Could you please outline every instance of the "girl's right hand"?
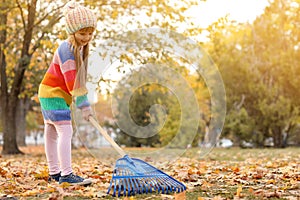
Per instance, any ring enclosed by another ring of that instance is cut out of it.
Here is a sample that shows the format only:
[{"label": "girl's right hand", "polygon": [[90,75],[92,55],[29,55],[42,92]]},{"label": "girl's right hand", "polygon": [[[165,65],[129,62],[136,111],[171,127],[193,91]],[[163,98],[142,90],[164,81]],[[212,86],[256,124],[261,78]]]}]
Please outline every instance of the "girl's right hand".
[{"label": "girl's right hand", "polygon": [[93,116],[93,112],[92,111],[91,106],[87,106],[89,107],[85,107],[81,109],[83,118],[87,121],[89,121],[89,117],[92,116]]}]

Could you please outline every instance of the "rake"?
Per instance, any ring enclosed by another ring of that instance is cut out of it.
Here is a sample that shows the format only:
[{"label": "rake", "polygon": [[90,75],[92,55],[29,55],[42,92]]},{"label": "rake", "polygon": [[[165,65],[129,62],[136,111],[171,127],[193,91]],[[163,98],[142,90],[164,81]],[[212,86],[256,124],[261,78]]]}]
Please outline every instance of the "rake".
[{"label": "rake", "polygon": [[107,133],[97,122],[93,117],[90,117],[89,120],[95,127],[105,138],[113,147],[120,155],[122,158],[118,159],[116,163],[107,193],[108,194],[112,193],[112,196],[132,196],[136,194],[142,194],[153,193],[153,192],[165,194],[169,193],[176,192],[180,193],[186,190],[186,186],[172,177],[168,175],[162,171],[143,161],[139,159],[134,158],[130,158],[120,147]]}]

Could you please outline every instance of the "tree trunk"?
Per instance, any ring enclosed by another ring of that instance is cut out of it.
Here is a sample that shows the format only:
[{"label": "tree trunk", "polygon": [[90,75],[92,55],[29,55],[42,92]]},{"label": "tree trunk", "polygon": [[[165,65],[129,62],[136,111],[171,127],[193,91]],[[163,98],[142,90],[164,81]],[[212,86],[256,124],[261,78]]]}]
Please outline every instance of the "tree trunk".
[{"label": "tree trunk", "polygon": [[282,131],[281,127],[275,127],[273,131],[273,135],[274,147],[279,148],[283,148],[283,138]]},{"label": "tree trunk", "polygon": [[205,145],[209,144],[209,128],[207,124],[205,127],[205,134],[203,144],[205,144]]},{"label": "tree trunk", "polygon": [[[2,112],[2,107],[0,105],[0,132],[2,132],[2,123],[3,125],[2,120],[2,115],[3,117]],[[0,143],[1,145],[1,140]]]},{"label": "tree trunk", "polygon": [[26,114],[29,107],[29,102],[27,98],[23,99],[21,99],[18,101],[17,108],[16,122],[17,138],[17,142],[18,146],[26,146]]},{"label": "tree trunk", "polygon": [[[21,91],[22,83],[26,69],[29,66],[32,55],[29,51],[33,33],[34,23],[36,12],[36,4],[37,0],[32,0],[28,5],[28,10],[27,23],[25,27],[25,31],[24,38],[22,44],[21,57],[18,61],[17,65],[15,69],[15,74],[10,92],[8,93],[7,86],[5,92],[7,97],[6,102],[6,108],[8,112],[5,113],[4,126],[4,141],[2,154],[14,154],[23,153],[19,149],[17,143],[17,134],[16,123],[17,109],[17,105],[19,101],[19,95]],[[7,85],[7,81],[5,84]],[[7,18],[7,13],[6,16]]]},{"label": "tree trunk", "polygon": [[286,148],[288,145],[289,133],[287,132],[283,132],[282,135],[283,139],[282,144],[282,148]]},{"label": "tree trunk", "polygon": [[0,26],[2,27],[0,31],[0,61],[1,77],[0,75],[1,81],[1,103],[2,113],[3,139],[3,145],[2,154],[17,154],[22,153],[18,148],[16,140],[16,127],[15,123],[16,105],[16,101],[17,97],[10,97],[8,90],[7,82],[6,67],[6,59],[4,51],[5,51],[5,45],[7,34],[6,25],[7,27],[7,4],[8,2],[4,0],[0,5],[1,9],[0,16]]},{"label": "tree trunk", "polygon": [[17,98],[15,97],[11,97],[9,102],[7,104],[6,111],[8,111],[4,113],[3,124],[4,141],[3,146],[2,154],[23,154],[19,149],[17,144],[16,137],[16,125],[15,121],[16,115],[16,110]]}]

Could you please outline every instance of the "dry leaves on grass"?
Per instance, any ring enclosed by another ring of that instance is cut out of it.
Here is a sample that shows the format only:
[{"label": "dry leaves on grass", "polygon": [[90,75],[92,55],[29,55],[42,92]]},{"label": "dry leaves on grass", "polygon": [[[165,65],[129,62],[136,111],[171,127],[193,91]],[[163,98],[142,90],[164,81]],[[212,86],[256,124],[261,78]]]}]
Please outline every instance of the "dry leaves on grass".
[{"label": "dry leaves on grass", "polygon": [[[296,153],[289,154],[284,152],[284,153],[276,155],[276,157],[268,156],[263,153],[255,154],[248,154],[243,161],[231,160],[222,161],[208,159],[204,161],[195,160],[186,158],[186,160],[180,159],[182,163],[176,163],[173,174],[186,183],[188,187],[188,191],[200,191],[201,195],[201,198],[206,199],[216,198],[220,196],[224,199],[228,198],[231,199],[249,199],[282,198],[300,200],[300,155]],[[266,150],[267,152],[271,152],[273,150]],[[183,163],[190,163],[188,165]]]},{"label": "dry leaves on grass", "polygon": [[[167,195],[163,194],[129,197],[126,199],[173,199],[177,200],[190,199],[202,200],[211,199],[255,199],[282,198],[299,200],[300,196],[300,166],[298,154],[286,154],[275,157],[269,157],[262,154],[258,157],[257,154],[246,154],[244,160],[239,161],[235,159],[231,160],[213,159],[209,157],[205,159],[190,158],[184,157],[173,163],[165,165],[162,170],[182,182],[188,187],[187,191],[183,193]],[[85,177],[93,178],[94,182],[91,187],[75,186],[71,186],[67,184],[47,183],[48,169],[42,147],[33,151],[29,146],[26,151],[36,152],[22,156],[2,156],[0,159],[0,197],[15,197],[19,199],[25,199],[29,197],[40,199],[50,199],[54,200],[61,199],[68,197],[76,199],[80,198],[85,199],[87,198],[94,199],[108,198],[106,193],[110,181],[115,160],[107,159],[99,160],[91,156],[84,150],[77,150],[73,157],[73,169],[76,174]],[[150,163],[155,166],[155,162]]]}]

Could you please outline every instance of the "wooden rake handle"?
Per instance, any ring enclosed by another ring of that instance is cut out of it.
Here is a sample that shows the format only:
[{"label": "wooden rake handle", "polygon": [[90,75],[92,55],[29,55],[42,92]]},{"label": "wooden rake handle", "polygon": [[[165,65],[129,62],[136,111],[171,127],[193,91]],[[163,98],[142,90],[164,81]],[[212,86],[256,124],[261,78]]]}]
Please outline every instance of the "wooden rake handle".
[{"label": "wooden rake handle", "polygon": [[104,137],[113,147],[120,155],[122,157],[124,157],[126,154],[122,148],[111,138],[105,130],[101,127],[93,116],[89,116],[89,120],[93,125]]}]

